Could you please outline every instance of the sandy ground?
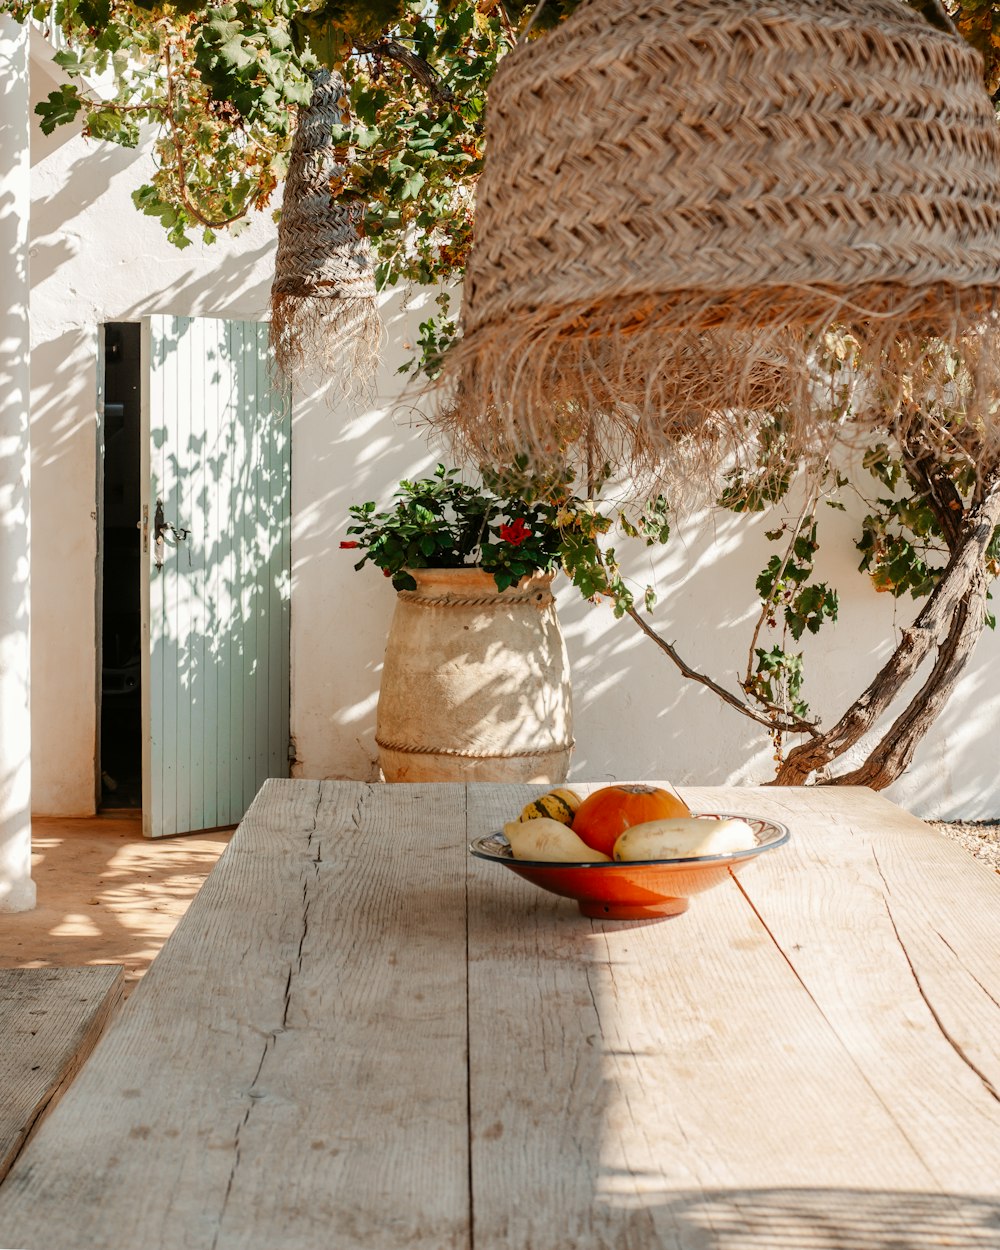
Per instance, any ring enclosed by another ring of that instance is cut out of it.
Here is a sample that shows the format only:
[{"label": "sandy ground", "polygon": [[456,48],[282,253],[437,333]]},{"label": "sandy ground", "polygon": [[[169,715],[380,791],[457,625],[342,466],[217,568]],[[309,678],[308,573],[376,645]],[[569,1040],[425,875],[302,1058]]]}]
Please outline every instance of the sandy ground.
[{"label": "sandy ground", "polygon": [[231,830],[152,841],[142,838],[138,815],[117,813],[86,820],[35,818],[33,822],[33,875],[37,890],[37,907],[31,912],[0,915],[0,968],[118,963],[125,967],[126,993],[137,983],[187,908],[232,835]]},{"label": "sandy ground", "polygon": [[972,854],[976,859],[1000,873],[1000,820],[946,823],[934,821],[926,822],[940,832],[956,841]]}]

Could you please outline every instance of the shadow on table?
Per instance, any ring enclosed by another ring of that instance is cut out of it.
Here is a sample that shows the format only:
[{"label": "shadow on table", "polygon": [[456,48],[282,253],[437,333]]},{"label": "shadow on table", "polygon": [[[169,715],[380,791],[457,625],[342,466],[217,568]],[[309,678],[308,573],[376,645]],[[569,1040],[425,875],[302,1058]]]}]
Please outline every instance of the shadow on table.
[{"label": "shadow on table", "polygon": [[[476,1245],[571,1250],[595,1246],[618,1250],[1000,1250],[1000,1193],[969,1140],[969,1186],[965,1193],[883,1188],[892,1171],[875,1153],[887,1148],[872,1126],[881,1124],[881,1105],[859,1086],[841,1103],[830,1095],[845,1076],[854,1081],[853,1061],[806,1002],[782,1037],[768,1013],[785,989],[782,968],[753,954],[766,939],[751,927],[716,960],[699,958],[723,930],[729,900],[723,890],[699,897],[684,917],[659,924],[582,923],[570,904],[514,881],[494,880],[476,867],[470,876],[470,1061],[481,1115],[474,1122],[472,1165]],[[725,1176],[754,1175],[830,1177],[829,1184],[725,1186]],[[795,1118],[770,1124],[771,1099],[794,1100]],[[749,1032],[766,1039],[734,1067],[731,1058]],[[917,1185],[935,1181],[907,1156]],[[770,1069],[765,1051],[783,1045]],[[796,1159],[799,1132],[804,1160]]]},{"label": "shadow on table", "polygon": [[604,1207],[594,1210],[595,1223],[604,1225],[609,1245],[675,1247],[687,1250],[942,1250],[995,1250],[1000,1244],[1000,1199],[915,1192],[870,1192],[848,1189],[782,1189],[685,1192],[629,1210]]}]

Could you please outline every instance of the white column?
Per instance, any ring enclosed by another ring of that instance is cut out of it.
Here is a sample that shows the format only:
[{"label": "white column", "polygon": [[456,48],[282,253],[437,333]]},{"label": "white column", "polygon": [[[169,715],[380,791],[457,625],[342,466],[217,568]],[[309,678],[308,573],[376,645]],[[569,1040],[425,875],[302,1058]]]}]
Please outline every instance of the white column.
[{"label": "white column", "polygon": [[29,314],[28,237],[30,195],[28,51],[27,28],[0,13],[0,561],[0,911],[23,911],[35,906],[35,885],[31,878],[30,763],[29,506]]}]

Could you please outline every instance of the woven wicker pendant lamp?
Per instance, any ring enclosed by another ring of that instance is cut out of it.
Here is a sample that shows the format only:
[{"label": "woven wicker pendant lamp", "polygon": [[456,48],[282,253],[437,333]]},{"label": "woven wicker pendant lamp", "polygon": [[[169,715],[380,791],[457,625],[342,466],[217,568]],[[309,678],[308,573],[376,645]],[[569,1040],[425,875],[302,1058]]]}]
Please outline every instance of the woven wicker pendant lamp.
[{"label": "woven wicker pendant lamp", "polygon": [[346,390],[369,381],[377,361],[382,331],[377,307],[372,257],[368,243],[359,233],[353,211],[335,200],[330,186],[339,171],[331,135],[333,125],[342,121],[343,80],[323,69],[314,74],[311,104],[301,113],[293,144],[285,187],[271,295],[270,339],[279,368],[289,377],[302,372],[323,378],[335,377]]},{"label": "woven wicker pendant lamp", "polygon": [[[763,411],[783,413],[797,449],[819,456],[831,439],[917,418],[956,398],[955,367],[941,343],[962,351],[961,401],[981,432],[998,391],[997,310],[1000,293],[1000,132],[981,79],[980,57],[957,36],[938,29],[900,0],[588,0],[551,34],[520,47],[503,62],[490,89],[487,163],[477,191],[476,241],[467,271],[460,341],[443,378],[449,401],[436,421],[466,451],[487,459],[515,446],[545,457],[576,439],[620,467],[660,466],[688,451],[694,466],[712,467],[739,448]],[[833,380],[823,360],[832,324],[854,335],[858,363]]]}]

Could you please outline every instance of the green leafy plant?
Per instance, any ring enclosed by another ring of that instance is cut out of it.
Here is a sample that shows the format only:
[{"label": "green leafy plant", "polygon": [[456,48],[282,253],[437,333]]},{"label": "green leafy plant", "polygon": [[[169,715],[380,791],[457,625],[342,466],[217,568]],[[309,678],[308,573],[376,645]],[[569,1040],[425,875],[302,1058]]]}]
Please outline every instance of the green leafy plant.
[{"label": "green leafy plant", "polygon": [[[391,508],[381,511],[373,501],[350,506],[349,538],[340,547],[364,552],[354,567],[359,570],[369,563],[381,569],[397,589],[412,589],[415,583],[408,569],[478,567],[490,572],[500,590],[516,584],[523,576],[562,569],[585,599],[609,601],[616,618],[634,610],[634,593],[624,579],[613,548],[602,544],[617,523],[626,534],[651,544],[665,542],[669,534],[668,509],[663,497],[652,500],[632,518],[575,493],[572,471],[562,466],[545,473],[530,469],[525,458],[516,458],[512,466],[481,469],[482,484],[474,486],[462,480],[457,469],[438,465],[431,477],[400,483]],[[644,604],[651,609],[656,598],[651,586],[644,591]]]},{"label": "green leafy plant", "polygon": [[[91,136],[133,146],[143,122],[156,126],[157,174],[134,194],[139,210],[159,217],[173,242],[183,247],[199,229],[207,240],[267,205],[285,174],[296,109],[310,99],[309,71],[320,65],[340,71],[346,83],[345,120],[338,133],[345,169],[336,195],[364,205],[366,231],[380,258],[382,284],[409,281],[431,282],[461,275],[471,241],[474,190],[484,159],[486,91],[501,59],[523,38],[540,38],[577,8],[580,0],[254,0],[111,3],[107,0],[62,0],[58,3],[0,0],[0,12],[58,27],[65,44],[56,60],[73,79],[112,73],[113,83],[99,100],[73,83],[61,87],[36,107],[45,129],[76,121]],[[994,94],[1000,83],[1000,7],[995,0],[908,0],[939,26],[942,7],[961,33],[983,55],[985,85]]]},{"label": "green leafy plant", "polygon": [[524,472],[523,463],[512,472],[485,471],[481,487],[462,481],[457,470],[439,464],[431,477],[413,481],[403,479],[394,495],[395,504],[388,510],[378,510],[374,501],[353,506],[348,510],[353,522],[346,531],[353,537],[340,545],[364,551],[355,568],[371,563],[382,569],[397,589],[412,589],[416,584],[409,569],[478,567],[492,574],[500,591],[536,572],[550,572],[563,565],[564,547],[580,543],[582,534],[600,528],[592,523],[593,514],[567,488],[553,494],[551,481],[543,484]]}]

